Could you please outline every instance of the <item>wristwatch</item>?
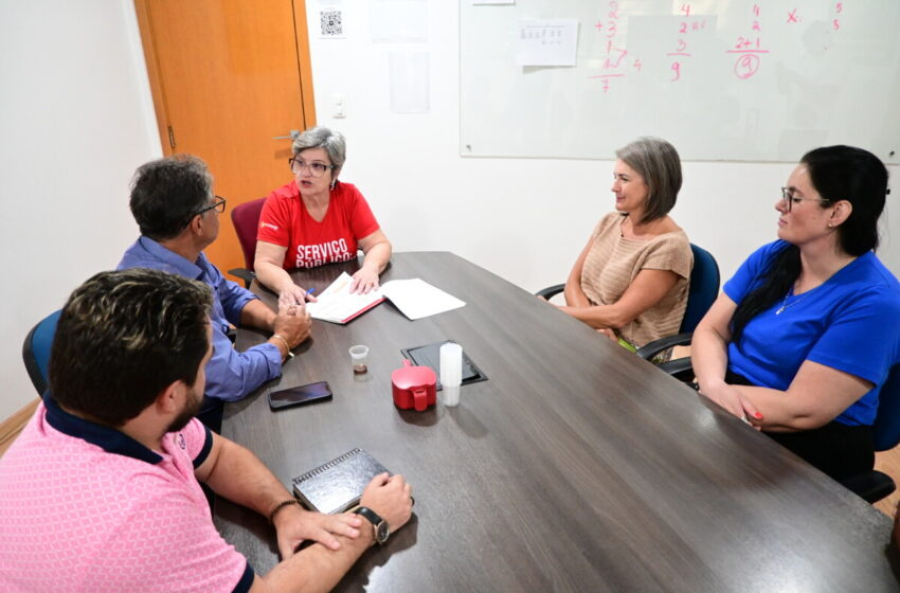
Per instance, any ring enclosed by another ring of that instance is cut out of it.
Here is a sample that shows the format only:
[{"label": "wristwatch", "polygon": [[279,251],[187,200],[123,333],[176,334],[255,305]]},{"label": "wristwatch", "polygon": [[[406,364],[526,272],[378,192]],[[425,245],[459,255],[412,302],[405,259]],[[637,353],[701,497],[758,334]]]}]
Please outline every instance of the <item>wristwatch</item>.
[{"label": "wristwatch", "polygon": [[383,519],[376,513],[368,507],[361,506],[351,511],[360,515],[367,520],[373,525],[375,542],[382,546],[388,539],[390,535],[390,527],[387,521]]}]

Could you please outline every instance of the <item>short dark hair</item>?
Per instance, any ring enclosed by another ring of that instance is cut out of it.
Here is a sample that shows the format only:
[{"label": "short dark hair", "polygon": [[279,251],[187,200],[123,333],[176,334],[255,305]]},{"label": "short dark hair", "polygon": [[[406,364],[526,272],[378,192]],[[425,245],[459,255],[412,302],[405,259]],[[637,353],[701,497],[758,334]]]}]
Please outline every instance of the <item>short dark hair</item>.
[{"label": "short dark hair", "polygon": [[878,220],[883,211],[888,191],[888,171],[882,161],[872,153],[863,149],[844,145],[838,145],[814,149],[804,155],[800,163],[805,164],[814,188],[826,202],[819,205],[824,208],[844,199],[852,204],[852,213],[837,229],[840,245],[844,252],[853,256],[859,256],[876,249],[879,243]]},{"label": "short dark hair", "polygon": [[200,364],[209,347],[208,328],[212,297],[209,287],[201,282],[155,270],[135,268],[126,270],[96,274],[73,292],[62,311],[54,338],[49,365],[50,391],[54,400],[72,411],[84,413],[110,426],[117,427],[137,416],[156,399],[167,386],[179,380],[190,386],[196,382]]},{"label": "short dark hair", "polygon": [[646,203],[646,209],[639,223],[646,223],[665,217],[675,205],[683,181],[680,157],[673,145],[663,139],[648,137],[641,137],[616,151],[616,156],[643,177],[648,187],[649,192]]},{"label": "short dark hair", "polygon": [[205,163],[199,158],[189,155],[177,155],[146,163],[137,169],[131,183],[130,208],[142,234],[156,241],[171,239],[179,235],[198,212],[208,205],[211,194],[212,178]]}]

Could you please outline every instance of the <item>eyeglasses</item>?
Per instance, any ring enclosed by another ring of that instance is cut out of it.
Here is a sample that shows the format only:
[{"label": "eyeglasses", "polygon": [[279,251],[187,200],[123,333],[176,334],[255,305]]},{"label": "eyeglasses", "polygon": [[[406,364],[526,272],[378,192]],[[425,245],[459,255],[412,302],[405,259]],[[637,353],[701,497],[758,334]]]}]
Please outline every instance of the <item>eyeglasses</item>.
[{"label": "eyeglasses", "polygon": [[826,203],[831,200],[820,198],[812,198],[793,196],[793,189],[785,187],[781,187],[782,197],[783,203],[784,201],[786,211],[790,212],[794,204],[798,204],[803,201],[816,201]]},{"label": "eyeglasses", "polygon": [[215,210],[219,213],[223,213],[225,211],[226,203],[226,199],[218,196],[214,196],[214,200],[212,204],[197,211],[194,216],[201,215],[210,210]]},{"label": "eyeglasses", "polygon": [[336,168],[334,165],[330,165],[320,162],[314,162],[308,163],[300,159],[290,158],[289,162],[291,170],[294,174],[300,174],[305,170],[309,172],[312,177],[319,178],[323,176],[327,170]]}]

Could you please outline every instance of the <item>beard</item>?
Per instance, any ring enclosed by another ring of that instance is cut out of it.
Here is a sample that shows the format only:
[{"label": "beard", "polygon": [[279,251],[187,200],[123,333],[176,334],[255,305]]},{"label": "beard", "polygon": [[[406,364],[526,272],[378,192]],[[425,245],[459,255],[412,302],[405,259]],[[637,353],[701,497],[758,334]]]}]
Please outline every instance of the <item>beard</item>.
[{"label": "beard", "polygon": [[191,396],[185,404],[184,409],[173,420],[168,427],[166,432],[177,432],[183,429],[198,412],[200,411],[203,399],[203,393],[198,393],[191,389],[189,395]]}]

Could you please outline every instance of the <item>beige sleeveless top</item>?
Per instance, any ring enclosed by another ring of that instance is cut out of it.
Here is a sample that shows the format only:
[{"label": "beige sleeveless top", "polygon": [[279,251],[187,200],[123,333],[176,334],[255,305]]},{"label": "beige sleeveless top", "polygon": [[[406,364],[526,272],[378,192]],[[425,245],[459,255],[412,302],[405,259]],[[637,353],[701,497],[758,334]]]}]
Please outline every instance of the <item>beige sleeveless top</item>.
[{"label": "beige sleeveless top", "polygon": [[585,260],[581,277],[581,288],[593,305],[611,304],[617,302],[639,272],[644,269],[667,270],[674,272],[679,278],[673,289],[658,303],[618,330],[619,335],[636,347],[640,347],[653,340],[678,333],[686,308],[690,273],[694,262],[688,238],[683,230],[661,234],[648,240],[626,238],[622,236],[622,225],[627,217],[614,211],[600,220],[593,233],[593,244]]}]

